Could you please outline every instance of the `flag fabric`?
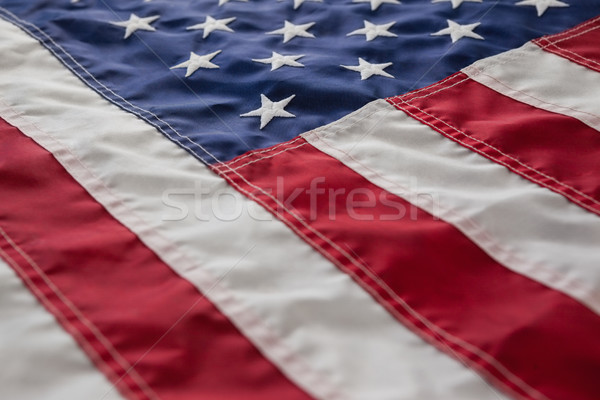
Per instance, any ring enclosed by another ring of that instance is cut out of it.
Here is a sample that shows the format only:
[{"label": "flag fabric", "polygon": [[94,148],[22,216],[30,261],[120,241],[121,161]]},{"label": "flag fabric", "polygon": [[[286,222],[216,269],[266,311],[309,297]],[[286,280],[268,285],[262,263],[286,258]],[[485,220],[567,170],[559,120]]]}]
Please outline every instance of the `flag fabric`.
[{"label": "flag fabric", "polygon": [[498,1],[464,0],[184,1],[0,0],[0,340],[0,397],[10,399],[354,399],[358,400],[511,399],[597,399],[600,395],[600,294],[600,160],[600,16],[600,3],[550,0]]}]

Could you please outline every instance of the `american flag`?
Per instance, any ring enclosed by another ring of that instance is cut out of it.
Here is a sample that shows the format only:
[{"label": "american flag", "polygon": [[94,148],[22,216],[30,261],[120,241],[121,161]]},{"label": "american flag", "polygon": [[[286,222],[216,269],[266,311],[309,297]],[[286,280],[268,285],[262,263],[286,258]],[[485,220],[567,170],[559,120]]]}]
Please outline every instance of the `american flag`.
[{"label": "american flag", "polygon": [[519,399],[594,400],[600,398],[600,132],[600,2],[588,0],[170,0],[0,0],[0,399],[232,399],[471,400]]}]

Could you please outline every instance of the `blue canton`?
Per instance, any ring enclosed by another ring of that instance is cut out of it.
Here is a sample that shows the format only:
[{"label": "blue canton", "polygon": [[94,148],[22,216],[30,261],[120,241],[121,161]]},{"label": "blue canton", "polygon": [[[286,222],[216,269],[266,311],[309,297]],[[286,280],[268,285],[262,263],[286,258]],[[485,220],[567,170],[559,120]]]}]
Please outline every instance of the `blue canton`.
[{"label": "blue canton", "polygon": [[301,133],[336,120],[372,100],[400,94],[431,84],[478,60],[519,46],[533,38],[562,31],[600,13],[600,1],[545,1],[485,0],[353,0],[203,0],[191,1],[169,0],[48,0],[44,1],[0,0],[0,16],[16,24],[40,41],[86,83],[112,102],[144,119],[206,163],[226,161],[249,150],[267,147],[290,139]]}]

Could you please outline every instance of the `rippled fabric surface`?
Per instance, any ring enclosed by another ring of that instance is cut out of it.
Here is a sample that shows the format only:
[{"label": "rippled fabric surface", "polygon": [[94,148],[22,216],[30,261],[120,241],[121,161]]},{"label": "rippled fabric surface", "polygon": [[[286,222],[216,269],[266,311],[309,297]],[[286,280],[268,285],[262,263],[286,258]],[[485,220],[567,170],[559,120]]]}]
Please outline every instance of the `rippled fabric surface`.
[{"label": "rippled fabric surface", "polygon": [[[466,2],[454,9],[451,2],[404,0],[401,4],[383,3],[374,10],[369,2],[355,3],[349,0],[304,1],[295,10],[293,1],[255,0],[244,2],[230,0],[220,5],[218,0],[179,1],[109,0],[59,0],[37,1],[1,0],[0,15],[17,24],[41,41],[88,84],[120,106],[141,116],[206,163],[226,161],[251,149],[262,148],[288,140],[303,132],[333,121],[375,99],[401,94],[438,81],[479,59],[519,46],[532,38],[564,30],[600,12],[600,1],[574,1],[567,7],[550,7],[539,17],[534,6],[518,6],[514,0]],[[261,107],[261,93],[274,102],[296,95],[284,109],[296,117],[274,118],[261,130],[259,118],[239,116]],[[448,19],[462,25],[481,23],[472,31],[483,38],[464,37],[453,43],[449,35],[430,35],[448,27]],[[219,51],[211,60],[219,68],[200,68],[187,77],[185,68],[170,69],[188,60],[191,51],[201,56]],[[392,78],[376,74],[362,81],[358,72],[342,67],[359,65],[358,57],[375,64],[393,63],[384,69]],[[111,23],[128,20],[131,14],[142,18],[160,16],[149,24],[155,31],[139,29],[125,40],[125,28]],[[306,31],[315,38],[297,36],[285,43],[282,35],[265,33],[281,29],[286,20],[297,25],[316,23]],[[369,42],[364,34],[346,35],[365,26],[364,20],[380,25],[394,22],[388,31],[395,36],[379,36]],[[273,51],[283,55],[304,55],[296,60],[304,67],[283,66],[273,71],[271,65],[252,60],[270,58]],[[225,25],[232,30],[189,30],[185,28],[205,22],[207,16],[217,19],[236,18]]]}]

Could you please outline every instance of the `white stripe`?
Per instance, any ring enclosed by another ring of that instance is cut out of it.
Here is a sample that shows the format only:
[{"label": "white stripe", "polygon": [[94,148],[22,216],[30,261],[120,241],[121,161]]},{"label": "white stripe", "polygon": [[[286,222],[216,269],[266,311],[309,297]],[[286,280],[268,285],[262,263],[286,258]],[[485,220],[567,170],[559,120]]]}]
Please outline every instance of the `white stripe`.
[{"label": "white stripe", "polygon": [[[54,154],[70,173],[113,215],[136,234],[178,273],[197,286],[214,303],[290,378],[317,398],[370,399],[498,399],[497,395],[474,373],[419,339],[400,324],[345,274],[341,272],[281,223],[268,217],[258,221],[246,212],[230,220],[221,220],[212,215],[207,222],[198,220],[191,214],[180,220],[164,220],[175,212],[161,200],[165,193],[181,190],[190,191],[197,185],[209,191],[200,204],[221,207],[220,215],[239,207],[264,217],[266,212],[231,188],[183,150],[167,140],[152,127],[107,102],[83,84],[36,42],[6,22],[0,22],[3,34],[0,38],[0,96],[10,107],[1,107],[0,114]],[[189,194],[170,197],[192,211],[199,201]]]},{"label": "white stripe", "polygon": [[341,121],[305,134],[305,139],[322,151],[336,158],[375,184],[423,208],[432,214],[454,225],[491,256],[506,267],[576,298],[598,313],[600,309],[598,290],[600,286],[600,250],[600,218],[571,203],[558,194],[534,184],[480,155],[465,148],[405,114],[382,100],[372,103]]},{"label": "white stripe", "polygon": [[42,306],[22,283],[11,268],[3,260],[0,254],[0,359],[2,363],[2,371],[0,375],[0,399],[21,400],[42,399],[51,400],[76,399],[99,399],[106,394],[105,400],[115,400],[121,398],[106,378],[97,370],[74,340]]},{"label": "white stripe", "polygon": [[600,74],[557,55],[545,51],[533,43],[528,43],[520,48],[481,60],[462,70],[472,79],[506,96],[535,107],[575,118],[595,129],[600,131]]}]

